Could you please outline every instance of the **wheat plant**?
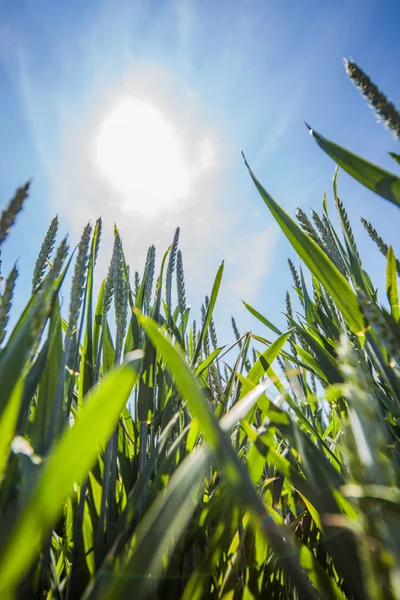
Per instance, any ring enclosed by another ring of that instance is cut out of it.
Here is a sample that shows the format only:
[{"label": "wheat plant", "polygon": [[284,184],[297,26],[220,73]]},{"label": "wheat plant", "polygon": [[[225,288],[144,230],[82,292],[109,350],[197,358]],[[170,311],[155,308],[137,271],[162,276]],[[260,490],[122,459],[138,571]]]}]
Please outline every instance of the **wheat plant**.
[{"label": "wheat plant", "polygon": [[[63,600],[174,599],[309,599],[388,600],[400,598],[400,313],[398,290],[398,259],[369,222],[363,223],[386,261],[386,309],[363,264],[345,207],[338,195],[336,171],[332,195],[339,228],[330,213],[325,195],[321,213],[298,211],[296,223],[266,191],[249,167],[249,172],[263,200],[294,248],[297,258],[288,262],[294,284],[281,305],[288,324],[283,332],[256,308],[245,303],[258,332],[241,331],[233,317],[231,342],[221,346],[214,312],[225,268],[222,262],[197,314],[188,304],[178,228],[156,274],[156,247],[149,248],[143,270],[131,271],[119,230],[116,226],[109,270],[95,299],[96,265],[103,223],[87,224],[75,253],[70,252],[66,237],[57,244],[58,218],[52,220],[36,261],[30,299],[10,330],[12,301],[16,291],[17,266],[4,281],[0,297],[0,598]],[[318,142],[363,183],[397,203],[397,182],[383,193],[381,172],[314,133]],[[21,187],[1,215],[1,245],[28,195],[28,185]],[[71,270],[71,293],[66,318],[61,314],[60,297]]]}]

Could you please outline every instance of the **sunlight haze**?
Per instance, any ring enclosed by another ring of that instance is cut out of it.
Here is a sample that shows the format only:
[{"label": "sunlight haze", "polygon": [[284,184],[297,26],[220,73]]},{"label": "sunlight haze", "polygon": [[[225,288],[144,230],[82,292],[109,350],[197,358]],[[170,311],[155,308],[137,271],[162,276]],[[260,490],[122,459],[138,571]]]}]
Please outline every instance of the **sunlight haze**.
[{"label": "sunlight haze", "polygon": [[134,210],[141,214],[150,216],[159,210],[164,211],[175,208],[179,203],[184,201],[190,191],[191,181],[191,172],[185,156],[182,140],[177,129],[163,114],[150,104],[129,96],[117,102],[101,123],[95,143],[94,159],[97,166],[111,186],[120,193],[123,209]]}]

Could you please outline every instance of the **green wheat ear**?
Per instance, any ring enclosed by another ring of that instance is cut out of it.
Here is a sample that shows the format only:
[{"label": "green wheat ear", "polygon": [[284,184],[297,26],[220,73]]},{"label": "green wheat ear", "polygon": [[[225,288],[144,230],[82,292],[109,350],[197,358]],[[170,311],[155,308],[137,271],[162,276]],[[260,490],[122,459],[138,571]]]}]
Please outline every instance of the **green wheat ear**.
[{"label": "green wheat ear", "polygon": [[177,256],[177,262],[176,266],[177,270],[177,294],[179,310],[182,318],[182,320],[186,311],[186,295],[185,282],[182,253],[178,249]]},{"label": "green wheat ear", "polygon": [[66,236],[61,242],[56,251],[53,263],[52,262],[50,270],[43,280],[38,291],[39,297],[42,301],[38,301],[37,308],[34,313],[32,329],[32,333],[33,337],[36,341],[33,347],[33,353],[39,344],[40,340],[46,321],[47,316],[51,303],[51,299],[47,298],[47,300],[43,301],[46,297],[48,291],[59,276],[69,251],[68,236]]},{"label": "green wheat ear", "polygon": [[52,220],[45,236],[35,265],[32,282],[32,293],[42,281],[42,280],[50,257],[54,247],[59,225],[58,216],[56,215]]},{"label": "green wheat ear", "polygon": [[125,275],[125,264],[121,238],[117,228],[115,226],[114,231],[114,244],[112,260],[112,267],[111,272],[114,291],[114,299],[116,326],[116,359],[120,357],[122,352],[123,342],[126,330],[127,322],[128,287]]},{"label": "green wheat ear", "polygon": [[138,271],[135,271],[134,280],[134,294],[136,298],[138,294],[140,289],[140,276]]},{"label": "green wheat ear", "polygon": [[188,345],[190,352],[190,356],[193,357],[195,349],[197,342],[198,335],[197,328],[196,320],[193,320],[192,327],[190,331],[189,338],[189,345]]},{"label": "green wheat ear", "polygon": [[291,259],[288,259],[288,262],[291,273],[293,279],[294,285],[296,288],[301,290],[302,288],[299,275],[295,266]]},{"label": "green wheat ear", "polygon": [[322,220],[317,212],[311,209],[312,218],[314,222],[322,240],[324,246],[324,250],[331,260],[340,271],[344,274],[345,272],[345,267],[338,251],[337,247],[330,230],[328,221],[325,214]]},{"label": "green wheat ear", "polygon": [[151,304],[155,270],[156,250],[154,245],[151,245],[148,250],[146,257],[144,272],[143,276],[144,282],[144,297],[143,302],[144,310],[148,311]]},{"label": "green wheat ear", "polygon": [[16,263],[8,276],[5,284],[4,291],[1,297],[0,302],[0,344],[2,343],[5,337],[6,333],[6,326],[8,322],[9,318],[9,314],[11,309],[12,300],[15,286],[15,282],[18,275],[18,271]]},{"label": "green wheat ear", "polygon": [[9,232],[9,229],[14,225],[16,218],[18,214],[21,210],[28,193],[30,182],[28,182],[23,186],[19,187],[16,191],[13,197],[10,201],[7,208],[2,211],[0,218],[0,245],[3,243]]},{"label": "green wheat ear", "polygon": [[324,246],[317,232],[309,220],[306,214],[301,208],[297,208],[296,217],[300,224],[302,228],[313,240],[315,242],[324,250]]},{"label": "green wheat ear", "polygon": [[77,327],[79,312],[84,292],[86,275],[87,269],[89,244],[92,228],[89,222],[85,228],[78,246],[78,250],[73,277],[72,279],[70,301],[70,309],[68,331],[68,335],[71,336]]},{"label": "green wheat ear", "polygon": [[[297,270],[294,264],[291,260],[292,259],[288,259],[288,262],[295,288],[302,291],[302,287],[299,275]],[[304,307],[304,300],[302,296],[303,295],[299,295],[299,299],[302,306]]]},{"label": "green wheat ear", "polygon": [[219,401],[223,395],[223,389],[221,380],[220,375],[218,369],[215,364],[211,364],[210,367],[210,377],[213,390],[217,400]]},{"label": "green wheat ear", "polygon": [[319,233],[319,234],[324,245],[325,252],[327,253],[332,262],[335,262],[335,253],[336,247],[329,233],[330,233],[328,228],[319,215],[315,210],[311,209],[311,216]]},{"label": "green wheat ear", "polygon": [[332,256],[333,261],[339,270],[342,274],[342,275],[346,276],[346,266],[341,255],[336,242],[332,233],[330,222],[326,214],[323,214],[322,220],[325,230],[327,234],[327,244],[330,249]]},{"label": "green wheat ear", "polygon": [[[387,258],[389,247],[384,241],[378,233],[376,229],[365,219],[361,217],[360,220],[369,235],[385,258]],[[400,261],[396,258],[396,267],[397,273],[400,277]]]},{"label": "green wheat ear", "polygon": [[358,251],[353,233],[347,213],[344,206],[342,202],[336,194],[336,191],[334,199],[337,210],[339,217],[341,223],[343,228],[347,235],[353,251],[356,257],[361,264],[360,256]]},{"label": "green wheat ear", "polygon": [[[205,332],[203,340],[203,347],[205,355],[208,356],[210,353],[210,340],[208,328]],[[204,326],[205,321],[206,317],[206,311],[207,299],[206,301],[206,305],[204,304],[201,305],[201,317],[202,325]]]},{"label": "green wheat ear", "polygon": [[[294,318],[290,295],[289,292],[286,292],[286,306],[287,322],[288,328],[293,328],[293,322]],[[289,343],[291,348],[292,353],[296,359],[297,357],[297,351],[295,345],[297,341],[294,331],[292,331],[289,339]],[[302,286],[299,287],[302,289]]]},{"label": "green wheat ear", "polygon": [[371,107],[377,114],[385,125],[393,131],[395,137],[400,138],[400,114],[396,108],[371,80],[369,77],[355,62],[344,59],[345,68],[349,78],[361,91],[365,98],[368,100]]},{"label": "green wheat ear", "polygon": [[99,217],[96,222],[95,229],[95,236],[96,234],[95,241],[94,262],[94,264],[96,264],[101,240],[102,230],[102,217]]},{"label": "green wheat ear", "polygon": [[[217,349],[218,345],[217,335],[216,330],[215,323],[213,317],[211,317],[209,328],[209,331],[212,344],[214,350]],[[210,301],[209,302],[209,298],[206,294],[205,301],[205,305],[207,310],[208,309]]]},{"label": "green wheat ear", "polygon": [[111,258],[105,285],[104,292],[102,307],[102,318],[104,322],[110,309],[114,291],[113,282],[113,263]]},{"label": "green wheat ear", "polygon": [[171,314],[171,308],[172,298],[171,300],[172,292],[172,280],[173,274],[175,270],[179,239],[180,232],[180,228],[178,227],[176,228],[174,236],[169,255],[168,263],[166,273],[166,302],[168,309],[168,316],[172,315]]}]

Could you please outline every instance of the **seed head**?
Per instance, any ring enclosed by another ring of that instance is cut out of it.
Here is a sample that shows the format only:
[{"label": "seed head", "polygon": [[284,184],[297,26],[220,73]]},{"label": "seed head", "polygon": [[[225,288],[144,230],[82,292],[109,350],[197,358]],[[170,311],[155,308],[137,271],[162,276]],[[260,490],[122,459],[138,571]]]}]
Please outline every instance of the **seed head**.
[{"label": "seed head", "polygon": [[[376,229],[372,226],[370,222],[361,217],[361,221],[364,227],[373,241],[374,241],[378,248],[385,258],[387,258],[389,248],[388,246],[381,237],[378,233]],[[400,261],[396,258],[396,267],[397,273],[400,277]]]},{"label": "seed head", "polygon": [[181,228],[177,227],[171,247],[166,274],[166,301],[168,309],[168,314],[172,313],[171,312],[171,306],[172,284],[172,277],[175,269],[177,252],[178,248],[180,229]]},{"label": "seed head", "polygon": [[136,298],[138,294],[140,287],[140,276],[138,271],[135,271],[134,286],[134,294]]},{"label": "seed head", "polygon": [[148,250],[146,258],[145,268],[144,273],[145,282],[144,293],[144,306],[145,310],[148,310],[151,304],[153,288],[155,269],[156,250],[154,245],[151,245]]},{"label": "seed head", "polygon": [[[208,330],[206,330],[203,339],[203,347],[205,355],[208,356],[210,353],[210,346],[209,335]],[[201,315],[202,325],[204,326],[206,318],[206,314],[207,310],[204,304],[202,304],[201,307]]]},{"label": "seed head", "polygon": [[16,218],[18,214],[21,210],[24,202],[28,194],[30,183],[31,182],[27,182],[24,186],[18,188],[15,193],[13,197],[10,201],[7,208],[1,213],[0,220],[0,246],[7,236],[10,228],[12,227],[15,222]]},{"label": "seed head", "polygon": [[54,247],[59,224],[57,215],[52,220],[45,236],[35,265],[32,282],[32,290],[33,292],[41,282],[48,263],[49,259]]},{"label": "seed head", "polygon": [[89,222],[85,228],[78,246],[78,250],[73,278],[72,280],[70,302],[70,311],[68,331],[68,335],[72,335],[77,326],[79,312],[85,287],[85,281],[87,273],[88,252],[90,237],[92,228]]},{"label": "seed head", "polygon": [[94,233],[95,239],[94,263],[95,264],[96,264],[98,256],[99,248],[101,240],[102,228],[102,219],[103,218],[99,217],[96,222]]},{"label": "seed head", "polygon": [[371,80],[367,74],[354,62],[345,59],[344,62],[349,79],[359,88],[364,96],[369,102],[370,106],[376,113],[384,124],[393,131],[395,137],[400,138],[400,114],[396,108]]},{"label": "seed head", "polygon": [[316,231],[305,213],[302,209],[298,208],[296,214],[296,216],[302,228],[313,240],[316,243],[323,249],[323,244],[318,235]]},{"label": "seed head", "polygon": [[289,258],[288,261],[289,267],[291,272],[295,287],[301,290],[302,286],[301,285],[300,278],[297,271],[295,266],[291,260]]},{"label": "seed head", "polygon": [[183,318],[186,311],[186,297],[185,282],[183,264],[182,254],[180,250],[178,250],[177,255],[177,292],[178,304],[181,316]]},{"label": "seed head", "polygon": [[124,265],[124,259],[121,239],[117,229],[115,227],[114,244],[112,263],[112,277],[114,292],[114,300],[117,334],[116,348],[118,357],[121,356],[122,351],[123,339],[125,335],[127,320],[127,318],[128,285],[127,284]]},{"label": "seed head", "polygon": [[11,309],[12,300],[15,286],[15,282],[18,275],[18,271],[16,263],[7,278],[3,294],[1,295],[0,304],[0,344],[2,343],[5,337],[6,333],[6,326],[8,322],[9,318],[9,314]]}]

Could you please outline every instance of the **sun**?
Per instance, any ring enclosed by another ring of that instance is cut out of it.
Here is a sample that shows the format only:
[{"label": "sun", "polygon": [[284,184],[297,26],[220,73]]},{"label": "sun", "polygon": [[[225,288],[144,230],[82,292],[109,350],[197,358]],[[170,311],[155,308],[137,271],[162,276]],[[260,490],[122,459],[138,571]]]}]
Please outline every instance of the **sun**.
[{"label": "sun", "polygon": [[94,158],[96,166],[112,188],[119,194],[123,207],[147,216],[177,208],[184,200],[190,191],[191,179],[190,167],[185,159],[183,142],[176,127],[156,108],[151,103],[132,97],[126,97],[119,100],[102,120],[95,139]]}]

